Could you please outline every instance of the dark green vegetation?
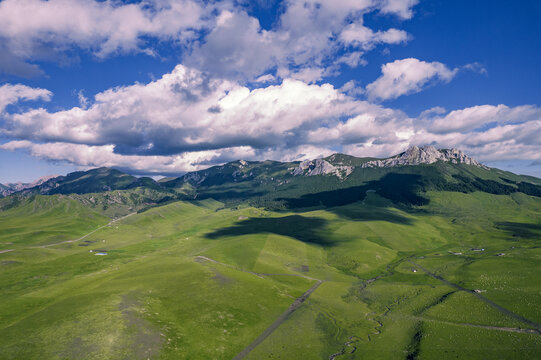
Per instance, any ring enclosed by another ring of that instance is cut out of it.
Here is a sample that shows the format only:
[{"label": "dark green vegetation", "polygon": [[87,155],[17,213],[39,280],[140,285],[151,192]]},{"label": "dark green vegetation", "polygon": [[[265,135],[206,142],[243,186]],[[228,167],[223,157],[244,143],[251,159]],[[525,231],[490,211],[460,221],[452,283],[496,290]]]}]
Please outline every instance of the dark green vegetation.
[{"label": "dark green vegetation", "polygon": [[[8,359],[232,359],[264,333],[266,337],[247,351],[245,359],[536,359],[541,352],[541,204],[539,180],[496,170],[450,163],[370,169],[357,167],[345,178],[332,175],[293,176],[291,169],[299,165],[270,162],[237,162],[157,183],[104,169],[68,176],[53,186],[37,188],[0,199],[0,358]],[[336,155],[331,161],[357,166],[368,160]],[[313,292],[296,301],[311,288]]]}]

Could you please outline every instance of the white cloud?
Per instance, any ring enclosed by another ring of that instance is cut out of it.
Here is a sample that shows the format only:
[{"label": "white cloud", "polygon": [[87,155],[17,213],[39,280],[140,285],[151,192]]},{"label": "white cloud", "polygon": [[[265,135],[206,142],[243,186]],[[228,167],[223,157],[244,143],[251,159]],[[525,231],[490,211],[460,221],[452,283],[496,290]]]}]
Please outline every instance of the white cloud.
[{"label": "white cloud", "polygon": [[410,144],[408,141],[401,141],[394,143],[381,143],[370,141],[365,143],[355,144],[348,145],[343,148],[343,152],[349,154],[359,157],[366,157],[385,158],[394,155],[398,154],[406,149]]},{"label": "white cloud", "polygon": [[[42,108],[6,114],[0,133],[15,141],[3,147],[16,150],[16,145],[28,149],[37,156],[45,157],[48,150],[51,154],[50,159],[59,160],[63,155],[65,160],[86,166],[109,166],[114,163],[124,167],[131,163],[138,172],[146,165],[149,172],[167,169],[164,164],[179,156],[183,159],[190,154],[212,154],[213,160],[228,159],[232,149],[244,149],[244,157],[260,158],[265,155],[286,158],[308,156],[331,152],[328,147],[379,135],[374,132],[379,126],[398,127],[391,120],[406,117],[399,112],[350,98],[329,84],[313,85],[294,79],[283,80],[280,84],[252,90],[228,80],[211,79],[202,72],[179,65],[172,72],[153,82],[110,89],[96,95],[86,108],[77,107],[52,113]],[[321,129],[338,129],[338,136]],[[360,114],[371,121],[367,122],[358,121]],[[341,118],[353,118],[342,125]],[[176,169],[189,169],[184,164]]]},{"label": "white cloud", "polygon": [[236,13],[225,10],[217,18],[216,25],[206,37],[204,43],[194,49],[191,55],[185,58],[185,64],[193,67],[197,67],[221,76],[237,78],[241,77],[254,78],[275,65],[277,61],[285,56],[284,39],[274,32],[262,30],[258,20],[248,15],[244,12]]},{"label": "white cloud", "polygon": [[[174,87],[181,81],[192,82],[198,88],[197,74],[184,69],[176,69],[184,74],[179,77],[148,84],[149,90],[143,85],[97,94],[98,101],[87,110],[76,108],[63,112],[49,114],[40,109],[17,115],[18,127],[39,124],[33,133],[19,133],[18,137],[33,140],[11,141],[1,147],[6,150],[26,149],[35,156],[53,160],[63,160],[84,166],[116,166],[148,173],[171,173],[195,170],[213,164],[240,158],[289,160],[329,155],[331,147],[359,156],[388,156],[398,152],[412,144],[434,144],[441,147],[460,147],[481,160],[514,159],[538,159],[540,154],[541,122],[540,109],[533,107],[504,108],[500,112],[500,125],[481,131],[450,130],[446,133],[431,132],[425,123],[439,118],[440,109],[433,109],[421,120],[410,119],[403,113],[365,102],[348,99],[330,86],[309,85],[290,79],[278,85],[252,91],[230,83],[226,87],[228,93],[215,101],[214,94],[195,102],[192,107],[185,104],[175,104],[175,95],[170,99],[161,92],[156,98],[166,99],[161,108],[152,99],[147,103],[147,94]],[[210,112],[204,123],[190,122],[191,115],[206,108],[211,104],[216,104],[220,111]],[[463,109],[449,114],[470,114],[473,109]],[[305,100],[299,104],[299,94],[305,95]],[[516,123],[517,118],[525,118],[526,122]],[[199,94],[193,89],[189,99]],[[178,133],[179,143],[169,141],[176,138]],[[117,127],[107,127],[111,123],[117,123]],[[177,87],[176,91],[181,93],[185,90]],[[187,117],[178,117],[186,111]]]},{"label": "white cloud", "polygon": [[477,62],[475,62],[473,63],[467,64],[462,67],[465,70],[469,70],[477,73],[486,75],[488,72],[484,65],[481,64]]},{"label": "white cloud", "polygon": [[429,127],[430,131],[437,133],[462,132],[468,132],[488,124],[495,123],[504,123],[523,122],[535,119],[541,119],[541,110],[534,106],[528,105],[511,108],[505,105],[501,104],[496,106],[490,105],[481,105],[453,111],[445,116],[431,119]]},{"label": "white cloud", "polygon": [[[331,143],[345,145],[363,143],[369,143],[376,140],[381,143],[396,143],[401,137],[397,135],[407,131],[411,127],[410,120],[398,113],[388,109],[374,108],[366,108],[364,112],[351,118],[344,122],[340,122],[331,127],[320,127],[307,133],[307,140],[311,143],[315,143],[323,145]],[[385,117],[386,111],[389,118]]]},{"label": "white cloud", "polygon": [[390,44],[396,44],[406,42],[408,39],[408,33],[402,30],[392,29],[384,31],[379,31],[375,32],[361,23],[352,23],[343,29],[339,36],[341,42],[347,45],[361,48],[365,50],[370,50],[377,44],[381,43]]},{"label": "white cloud", "polygon": [[[113,88],[95,95],[84,108],[78,107],[54,112],[43,109],[8,108],[2,115],[3,121],[0,133],[11,140],[0,148],[6,150],[25,150],[38,157],[58,161],[66,161],[82,166],[115,166],[142,173],[176,173],[195,170],[214,164],[241,158],[252,160],[272,159],[289,160],[312,158],[338,151],[360,156],[389,156],[401,151],[410,145],[432,144],[441,147],[458,147],[482,161],[509,159],[523,159],[538,160],[541,153],[541,109],[533,105],[515,107],[484,105],[448,112],[438,107],[422,112],[419,118],[413,119],[402,112],[348,96],[343,92],[355,92],[359,86],[352,82],[338,90],[329,84],[316,85],[293,79],[286,79],[276,85],[250,89],[234,81],[210,78],[205,73],[179,65],[170,73],[150,83]],[[49,100],[52,94],[48,90],[31,88],[21,85],[5,85],[0,88],[0,107],[23,100]]]},{"label": "white cloud", "polygon": [[2,114],[8,105],[16,103],[20,101],[35,100],[41,99],[45,101],[49,101],[53,93],[45,89],[38,88],[34,88],[19,84],[14,85],[10,84],[5,84],[0,87],[0,114]]},{"label": "white cloud", "polygon": [[78,99],[80,107],[84,109],[86,109],[89,103],[88,98],[84,95],[84,91],[82,90],[80,90],[77,94]]},{"label": "white cloud", "polygon": [[383,0],[381,6],[381,13],[388,14],[394,14],[404,19],[408,19],[412,18],[413,14],[413,7],[418,4],[419,0]]},{"label": "white cloud", "polygon": [[67,142],[91,145],[115,145],[116,152],[146,155],[166,155],[182,152],[241,146],[260,148],[294,143],[299,134],[320,123],[334,121],[357,106],[354,101],[327,84],[321,85],[310,85],[294,79],[286,79],[280,84],[252,90],[231,81],[208,78],[204,73],[178,65],[174,71],[153,82],[110,89],[95,96],[95,101],[86,109],[78,107],[55,112],[38,109],[6,115],[4,128],[0,132],[12,138],[44,142]]},{"label": "white cloud", "polygon": [[[179,45],[178,50],[182,52],[184,64],[201,69],[222,77],[252,80],[274,68],[314,68],[321,67],[333,60],[342,45],[337,39],[351,20],[361,25],[364,14],[378,10],[404,17],[416,3],[403,2],[398,6],[395,1],[353,0],[332,1],[328,0],[283,1],[283,11],[271,30],[262,29],[257,19],[247,14],[241,4],[227,0],[205,2],[193,0],[144,0],[128,3],[117,1],[80,0],[2,0],[0,4],[0,51],[0,70],[22,76],[39,75],[40,69],[27,61],[66,59],[73,50],[90,52],[101,59],[115,54],[144,53],[153,56],[160,55],[148,44],[147,39],[155,39]],[[369,50],[379,43],[397,44],[406,40],[407,35],[404,31],[395,29],[375,32],[363,26],[355,29],[351,28],[342,35],[347,44]],[[366,31],[369,39],[363,40],[354,32]],[[347,59],[349,65],[362,63],[352,57]]]},{"label": "white cloud", "polygon": [[255,78],[255,82],[259,83],[263,83],[272,82],[276,80],[275,76],[274,76],[271,74],[260,75],[256,80]]},{"label": "white cloud", "polygon": [[459,69],[450,69],[444,64],[437,62],[426,62],[413,58],[407,58],[382,65],[382,75],[372,83],[366,86],[368,96],[370,100],[380,99],[384,100],[396,98],[400,96],[419,92],[430,83],[435,81],[448,82],[456,75]]},{"label": "white cloud", "polygon": [[[376,12],[410,20],[418,0],[285,0],[278,20],[268,29],[263,29],[257,20],[231,1],[149,0],[132,3],[89,0],[2,0],[0,7],[0,71],[26,76],[40,74],[39,67],[26,62],[64,56],[74,49],[87,51],[101,58],[120,54],[144,52],[153,56],[158,54],[144,41],[150,38],[179,45],[184,63],[156,81],[112,88],[88,98],[79,91],[79,107],[53,111],[38,107],[28,111],[17,103],[32,100],[50,101],[52,94],[49,90],[9,84],[0,86],[0,134],[11,140],[0,147],[5,150],[25,150],[40,158],[69,162],[86,167],[115,166],[143,173],[175,173],[200,169],[206,166],[240,158],[257,159],[297,160],[328,155],[337,150],[359,156],[390,156],[412,145],[432,144],[442,147],[459,147],[483,161],[507,159],[529,159],[540,162],[541,110],[535,106],[481,105],[449,112],[439,106],[427,109],[414,120],[402,112],[353,98],[364,93],[370,101],[391,99],[418,92],[434,83],[451,81],[460,70],[487,73],[482,65],[475,63],[452,69],[439,62],[426,62],[411,58],[383,64],[381,76],[364,89],[353,80],[337,89],[323,80],[336,74],[343,65],[353,68],[366,64],[365,53],[380,44],[400,44],[409,40],[409,35],[401,29],[371,29],[363,24],[363,15]],[[253,89],[243,85],[246,80],[261,87]]]},{"label": "white cloud", "polygon": [[335,62],[339,64],[342,63],[347,65],[352,68],[355,68],[359,66],[363,66],[367,65],[367,61],[361,57],[365,54],[364,53],[359,51],[354,51],[352,52],[344,55],[338,58],[337,58]]},{"label": "white cloud", "polygon": [[296,72],[289,73],[289,77],[298,80],[302,81],[306,83],[314,83],[323,79],[325,72],[324,68],[312,67],[312,68],[308,67],[300,70]]},{"label": "white cloud", "polygon": [[[295,1],[289,0],[284,2],[284,11],[272,29],[268,30],[262,29],[258,21],[244,12],[232,9],[222,11],[216,20],[215,25],[204,39],[195,45],[191,54],[184,57],[185,64],[226,77],[251,80],[277,68],[277,76],[284,78],[288,77],[307,78],[292,74],[305,74],[310,69],[310,81],[319,81],[313,70],[321,68],[323,77],[337,71],[332,65],[328,67],[331,62],[335,64],[344,63],[353,68],[364,63],[357,48],[369,50],[381,43],[394,44],[406,41],[408,36],[405,31],[394,29],[375,32],[362,25],[362,16],[386,5],[372,0],[337,1],[321,0]],[[335,58],[339,51],[343,51],[344,45],[350,47],[337,62]],[[347,25],[351,20],[360,25]],[[365,31],[366,35],[359,33]]]},{"label": "white cloud", "polygon": [[436,106],[429,109],[422,111],[420,115],[419,116],[420,119],[424,119],[428,118],[433,115],[440,115],[446,113],[446,112],[445,108],[438,106]]},{"label": "white cloud", "polygon": [[243,158],[252,151],[248,148],[240,148],[224,149],[220,151],[209,151],[191,152],[173,156],[144,156],[115,154],[113,145],[95,146],[55,142],[54,143],[38,144],[27,141],[13,141],[0,145],[0,149],[11,151],[20,150],[26,150],[33,156],[43,159],[57,161],[64,161],[84,167],[100,167],[104,166],[130,169],[131,171],[149,174],[159,174],[178,173],[198,170],[208,166],[200,164],[219,162],[227,154],[230,159]]},{"label": "white cloud", "polygon": [[206,25],[206,19],[212,7],[205,7],[193,0],[152,0],[128,4],[117,1],[73,0],[2,0],[0,4],[0,41],[3,45],[2,50],[8,55],[0,58],[0,70],[16,74],[35,74],[39,72],[35,65],[25,64],[27,60],[53,59],[57,58],[74,47],[91,52],[101,58],[117,53],[144,52],[152,55],[153,50],[145,47],[144,37],[153,37],[160,40],[179,41],[184,36],[182,32],[200,29]]},{"label": "white cloud", "polygon": [[358,84],[355,80],[351,80],[347,82],[340,88],[340,91],[351,96],[355,96],[360,95],[364,93],[364,88]]},{"label": "white cloud", "polygon": [[96,146],[55,142],[56,143],[38,144],[23,140],[24,141],[13,141],[0,145],[0,149],[10,151],[23,150],[28,152],[33,156],[41,159],[53,161],[62,161],[86,168],[103,167],[112,167],[126,169],[133,173],[137,173],[150,175],[155,174],[176,174],[204,169],[211,165],[242,159],[248,160],[277,159],[284,161],[297,161],[327,156],[334,152],[330,149],[307,145],[284,149],[270,149],[258,151],[246,146],[206,151],[189,152],[170,156],[153,156],[123,155],[115,153],[112,145]]},{"label": "white cloud", "polygon": [[75,45],[94,50],[98,56],[104,56],[117,51],[131,51],[139,49],[140,37],[144,35],[165,38],[178,35],[182,31],[189,28],[200,28],[202,24],[202,17],[205,13],[204,9],[192,0],[166,0],[126,4],[108,1],[82,0],[5,0],[0,3],[0,35],[6,39],[14,53],[25,56],[32,55],[35,45],[51,43],[57,46]]}]

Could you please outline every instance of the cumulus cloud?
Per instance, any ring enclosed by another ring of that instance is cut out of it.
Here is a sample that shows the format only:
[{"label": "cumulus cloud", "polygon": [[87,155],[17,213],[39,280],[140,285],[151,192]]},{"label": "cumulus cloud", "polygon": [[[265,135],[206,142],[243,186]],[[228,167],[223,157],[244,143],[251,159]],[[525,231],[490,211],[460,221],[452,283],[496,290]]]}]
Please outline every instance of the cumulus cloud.
[{"label": "cumulus cloud", "polygon": [[262,30],[258,20],[243,12],[236,13],[225,10],[217,18],[216,25],[201,45],[195,48],[190,56],[186,57],[185,64],[201,68],[212,73],[234,78],[243,77],[252,78],[262,73],[276,64],[278,58],[283,57],[286,51],[277,34],[271,31]]},{"label": "cumulus cloud", "polygon": [[436,106],[429,109],[422,111],[420,115],[419,116],[420,119],[424,119],[428,118],[433,115],[440,115],[446,113],[446,109],[440,106]]},{"label": "cumulus cloud", "polygon": [[347,82],[340,88],[340,91],[346,94],[353,96],[364,94],[364,88],[358,84],[355,80],[351,80]]},{"label": "cumulus cloud", "polygon": [[402,30],[392,29],[384,31],[379,31],[375,32],[369,28],[359,23],[352,23],[344,28],[340,35],[339,34],[340,41],[346,45],[358,47],[367,50],[372,49],[375,45],[380,43],[391,44],[396,44],[406,42],[408,39],[408,33]]},{"label": "cumulus cloud", "polygon": [[336,59],[336,63],[340,64],[342,63],[347,65],[352,68],[355,68],[359,66],[363,66],[367,65],[367,61],[363,58],[364,53],[360,51],[354,51],[347,54],[345,54]]},{"label": "cumulus cloud", "polygon": [[210,77],[204,72],[180,65],[156,81],[113,88],[97,94],[83,106],[54,112],[40,108],[30,109],[5,107],[23,100],[49,100],[52,95],[49,91],[20,85],[5,85],[0,88],[0,106],[4,108],[0,133],[11,141],[0,146],[4,150],[25,150],[38,157],[56,161],[65,161],[85,167],[112,166],[148,174],[170,174],[201,169],[207,166],[241,158],[249,160],[297,160],[328,155],[337,150],[359,156],[389,156],[404,150],[409,145],[431,144],[440,147],[458,147],[482,161],[509,159],[523,159],[538,160],[541,153],[541,109],[532,105],[512,107],[501,105],[482,105],[448,112],[440,107],[428,109],[417,118],[411,118],[403,112],[351,97],[345,92],[355,92],[359,87],[354,83],[347,84],[340,90],[329,84],[313,84],[290,78],[273,85],[250,89],[235,81]]},{"label": "cumulus cloud", "polygon": [[280,159],[284,161],[297,161],[327,156],[334,153],[329,149],[312,146],[302,146],[286,149],[274,149],[258,150],[248,147],[237,147],[206,151],[187,152],[171,156],[154,156],[124,155],[115,153],[113,145],[91,146],[82,144],[60,143],[61,142],[41,144],[24,140],[20,141],[13,141],[0,145],[0,149],[10,151],[23,150],[40,159],[65,162],[86,168],[101,167],[113,167],[127,170],[134,174],[157,175],[177,175],[181,173],[200,170],[210,166],[240,159],[252,160],[269,159]]},{"label": "cumulus cloud", "polygon": [[490,105],[481,105],[453,111],[443,117],[437,117],[432,119],[429,128],[433,133],[467,132],[492,123],[506,123],[523,122],[541,118],[541,110],[534,106],[529,105],[510,108],[505,105],[501,104],[496,106]]},{"label": "cumulus cloud", "polygon": [[252,90],[231,81],[220,79],[211,79],[202,72],[179,65],[172,72],[153,82],[110,89],[95,96],[95,101],[85,109],[78,107],[51,113],[43,108],[6,115],[3,134],[12,138],[42,142],[66,142],[93,145],[103,145],[114,144],[116,153],[148,155],[168,155],[186,151],[194,151],[239,146],[249,146],[256,148],[294,144],[300,133],[323,122],[333,122],[359,105],[329,85],[309,85],[299,80],[287,79],[280,84]]},{"label": "cumulus cloud", "polygon": [[263,83],[272,82],[276,80],[275,76],[274,76],[271,74],[260,75],[257,79],[255,79],[256,84],[257,83]]},{"label": "cumulus cloud", "polygon": [[444,83],[451,81],[458,71],[458,69],[450,69],[445,65],[439,62],[427,62],[412,58],[408,58],[381,65],[382,75],[373,82],[367,85],[366,89],[369,99],[374,100],[379,99],[384,100],[396,98],[400,96],[419,92],[425,87],[431,83],[439,81]]},{"label": "cumulus cloud", "polygon": [[[305,155],[329,154],[331,146],[376,136],[376,132],[362,135],[363,130],[398,127],[391,120],[406,117],[402,113],[351,98],[329,84],[313,85],[294,79],[285,79],[279,84],[251,90],[235,82],[222,79],[211,79],[205,73],[179,65],[172,72],[153,82],[109,89],[95,95],[93,101],[88,100],[85,108],[79,107],[53,112],[41,108],[3,114],[4,122],[0,134],[15,140],[2,148],[14,150],[19,146],[29,150],[37,156],[44,157],[50,146],[52,159],[59,159],[66,149],[65,160],[87,166],[96,165],[108,166],[112,163],[129,164],[132,158],[138,172],[145,163],[149,170],[166,169],[159,163],[184,154],[210,152],[214,156],[208,161],[218,161],[233,149],[244,149],[245,157],[279,156],[283,159]],[[37,93],[19,93],[19,97],[51,96],[47,91],[38,89]],[[95,163],[88,163],[88,158],[96,158]],[[353,119],[342,124],[344,117]],[[106,161],[108,154],[117,154]],[[365,114],[362,122],[359,114]],[[180,165],[175,168],[188,169]],[[154,169],[150,164],[158,164]]]},{"label": "cumulus cloud", "polygon": [[404,19],[408,19],[412,18],[413,14],[413,7],[418,4],[419,0],[383,0],[381,3],[381,8],[380,12],[384,14],[394,14]]},{"label": "cumulus cloud", "polygon": [[24,61],[54,57],[56,53],[68,51],[74,46],[80,49],[87,50],[102,58],[115,53],[123,53],[145,51],[150,54],[153,50],[145,48],[143,37],[154,37],[161,40],[179,40],[185,30],[198,30],[205,26],[207,16],[211,10],[192,0],[162,0],[144,1],[137,3],[123,3],[115,1],[75,0],[5,0],[0,2],[0,41],[4,54],[0,58],[0,71],[18,75],[35,75],[40,73],[35,65],[28,64]]},{"label": "cumulus cloud", "polygon": [[115,154],[113,145],[95,146],[55,142],[55,143],[38,144],[22,140],[24,141],[13,141],[0,145],[0,149],[11,151],[18,150],[26,150],[33,156],[43,159],[55,161],[63,161],[85,167],[100,167],[104,166],[128,169],[134,173],[153,174],[177,174],[181,172],[198,170],[206,166],[205,164],[223,161],[225,152],[231,158],[235,157],[242,158],[246,153],[245,149],[240,148],[234,149],[225,149],[220,152],[212,151],[191,152],[173,156],[144,156]]},{"label": "cumulus cloud", "polygon": [[8,105],[16,103],[20,101],[35,100],[42,99],[40,100],[49,101],[52,95],[52,93],[46,89],[34,88],[19,84],[14,85],[10,84],[5,84],[0,87],[0,116]]},{"label": "cumulus cloud", "polygon": [[[284,0],[283,5],[284,10],[273,29],[267,30],[262,29],[257,19],[247,14],[241,2],[222,0],[207,2],[192,0],[144,0],[131,2],[86,0],[2,0],[0,4],[0,71],[20,76],[31,77],[42,73],[38,66],[29,61],[66,59],[74,50],[90,52],[100,59],[117,54],[144,53],[154,56],[157,52],[149,45],[148,38],[179,45],[185,64],[228,77],[252,80],[272,68],[305,65],[312,67],[319,66],[337,51],[339,45],[336,39],[351,18],[362,23],[362,15],[377,10],[403,17],[417,3],[404,1],[398,6],[398,1],[350,0],[345,1],[313,0],[302,1]],[[348,44],[371,49],[376,43],[396,43],[404,41],[406,35],[404,31],[395,29],[374,32],[363,26],[362,30],[372,33],[368,42],[352,38],[354,30],[349,30]]]},{"label": "cumulus cloud", "polygon": [[453,111],[441,117],[441,111],[419,121],[415,132],[408,140],[414,144],[432,144],[442,147],[454,147],[461,148],[482,161],[510,160],[525,159],[535,160],[541,157],[541,144],[539,140],[541,136],[541,109],[531,105],[512,107],[501,105],[482,105]]},{"label": "cumulus cloud", "polygon": [[[333,1],[323,0],[294,1],[288,0],[283,2],[284,10],[273,28],[269,30],[262,29],[258,20],[237,9],[229,9],[221,12],[207,36],[193,47],[190,54],[184,57],[185,64],[229,78],[253,80],[269,70],[278,69],[276,75],[283,78],[292,77],[302,78],[298,74],[304,74],[310,71],[310,81],[319,81],[321,76],[315,76],[314,69],[321,69],[322,77],[330,74],[337,69],[328,69],[330,63],[343,63],[353,67],[363,64],[362,53],[357,49],[370,50],[378,44],[397,44],[408,40],[406,31],[395,29],[374,31],[362,25],[363,15],[383,7],[387,8],[388,4],[370,0]],[[388,12],[402,16],[403,10],[389,8]],[[339,51],[344,51],[344,46],[348,48],[339,61],[334,61]]]}]

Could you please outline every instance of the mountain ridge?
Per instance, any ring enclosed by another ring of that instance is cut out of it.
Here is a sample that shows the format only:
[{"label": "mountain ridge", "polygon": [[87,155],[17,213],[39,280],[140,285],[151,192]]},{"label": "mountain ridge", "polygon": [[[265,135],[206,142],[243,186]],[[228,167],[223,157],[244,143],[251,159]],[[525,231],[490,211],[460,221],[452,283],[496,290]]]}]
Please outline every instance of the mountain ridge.
[{"label": "mountain ridge", "polygon": [[138,178],[115,169],[99,168],[71,173],[67,175],[52,178],[32,188],[25,189],[15,194],[26,196],[36,195],[75,194],[78,200],[90,206],[107,208],[118,207],[138,210],[170,201],[212,199],[234,204],[247,201],[253,205],[271,208],[281,208],[324,205],[329,206],[340,203],[362,200],[369,189],[392,201],[410,206],[422,204],[427,200],[421,195],[429,190],[441,191],[472,192],[477,191],[506,195],[518,192],[541,197],[541,179],[522,176],[485,166],[457,149],[437,149],[432,146],[418,147],[414,146],[399,154],[385,159],[361,158],[339,153],[313,160],[282,162],[269,160],[261,161],[238,160],[185,174],[179,177],[156,181],[147,177]]},{"label": "mountain ridge", "polygon": [[[470,157],[460,150],[455,148],[449,149],[437,149],[433,146],[412,146],[402,153],[387,158],[357,157],[351,155],[339,153],[335,153],[329,156],[325,157],[300,161],[282,162],[270,160],[260,161],[252,161],[238,160],[196,171],[186,173],[173,181],[177,181],[183,178],[189,182],[193,181],[200,183],[204,181],[209,173],[214,169],[224,169],[228,167],[236,166],[241,169],[249,164],[279,163],[291,165],[290,172],[295,176],[303,175],[307,176],[324,175],[333,175],[341,179],[347,178],[356,167],[368,168],[406,166],[411,165],[430,164],[440,161],[466,164],[481,167],[488,169],[485,165]],[[233,172],[233,176],[241,172]]]},{"label": "mountain ridge", "polygon": [[[188,172],[178,177],[169,177],[156,181],[147,177],[136,177],[112,168],[103,167],[91,169],[87,171],[78,171],[63,175],[49,175],[43,176],[31,183],[16,183],[0,184],[0,195],[4,196],[21,191],[39,187],[42,194],[52,191],[57,187],[59,182],[69,181],[80,176],[84,176],[88,172],[119,172],[130,178],[129,183],[136,187],[138,183],[157,184],[177,183],[182,180],[199,184],[204,181],[206,175],[214,169],[226,170],[233,169],[231,174],[234,178],[239,176],[246,179],[254,175],[247,174],[241,170],[251,164],[266,165],[287,164],[291,173],[295,176],[302,175],[308,176],[323,175],[333,175],[341,179],[345,178],[357,167],[368,168],[406,166],[410,165],[431,164],[437,161],[443,161],[466,164],[481,167],[488,169],[485,165],[470,157],[460,150],[455,148],[447,149],[437,149],[433,146],[411,146],[405,152],[386,158],[361,157],[340,153],[335,153],[329,156],[325,157],[300,161],[283,162],[271,160],[257,161],[248,161],[240,159],[223,164],[196,171]],[[121,189],[120,187],[103,185],[102,191]]]}]

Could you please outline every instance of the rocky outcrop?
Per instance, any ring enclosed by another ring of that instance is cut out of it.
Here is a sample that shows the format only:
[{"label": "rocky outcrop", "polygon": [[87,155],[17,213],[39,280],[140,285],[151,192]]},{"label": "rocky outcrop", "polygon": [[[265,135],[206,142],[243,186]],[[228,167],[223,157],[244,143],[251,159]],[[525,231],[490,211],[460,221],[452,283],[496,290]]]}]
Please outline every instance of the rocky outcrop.
[{"label": "rocky outcrop", "polygon": [[350,175],[353,170],[353,166],[336,166],[323,159],[317,159],[315,160],[307,160],[300,163],[299,166],[293,169],[292,173],[294,176],[303,175],[307,176],[324,175],[332,175],[336,176],[341,179],[345,178]]},{"label": "rocky outcrop", "polygon": [[20,182],[16,183],[0,184],[0,196],[7,196],[13,193],[32,188],[39,186],[48,182],[58,177],[58,175],[51,175],[47,176],[44,176],[30,183],[24,183]]},{"label": "rocky outcrop", "polygon": [[188,173],[186,173],[183,177],[184,181],[187,182],[191,183],[192,185],[197,184],[197,185],[203,182],[208,177],[208,173],[192,172]]},{"label": "rocky outcrop", "polygon": [[[431,164],[440,161],[477,166],[487,169],[488,168],[459,150],[454,148],[450,149],[438,149],[433,146],[426,146],[422,147],[412,146],[402,153],[386,159],[371,160],[358,165],[357,166],[363,168],[389,167],[400,166],[426,164]],[[332,164],[331,161],[335,161],[336,154],[324,159],[307,160],[300,163],[298,167],[291,169],[291,173],[295,176],[333,175],[343,179],[350,175],[356,166],[348,166],[337,163]]]},{"label": "rocky outcrop", "polygon": [[0,197],[3,197],[9,195],[11,193],[11,189],[7,186],[2,184],[0,184]]},{"label": "rocky outcrop", "polygon": [[449,162],[457,164],[465,164],[488,168],[479,162],[463,153],[461,150],[453,148],[451,149],[437,149],[433,146],[428,146],[422,147],[412,146],[402,153],[393,157],[385,159],[369,161],[361,165],[363,168],[378,167],[389,167],[409,165],[430,164],[440,161]]}]

